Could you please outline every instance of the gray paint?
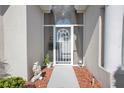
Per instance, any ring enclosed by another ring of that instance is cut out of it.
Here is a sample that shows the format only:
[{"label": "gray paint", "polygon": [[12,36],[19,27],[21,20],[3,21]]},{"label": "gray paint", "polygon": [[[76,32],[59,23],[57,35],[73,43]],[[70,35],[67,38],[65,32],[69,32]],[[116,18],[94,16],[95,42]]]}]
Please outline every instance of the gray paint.
[{"label": "gray paint", "polygon": [[44,41],[45,39],[44,44],[44,55],[49,54],[50,61],[53,62],[53,27],[44,27]]},{"label": "gray paint", "polygon": [[6,12],[3,17],[3,21],[4,37],[4,57],[7,61],[9,65],[8,73],[15,76],[19,76],[22,77],[27,80],[27,75],[28,77],[27,72],[27,39],[26,22],[26,6],[19,6],[13,5],[11,6],[10,6]]},{"label": "gray paint", "polygon": [[27,59],[28,63],[27,61],[28,66],[27,64],[28,68],[27,66],[28,70],[28,79],[30,79],[31,78],[33,74],[32,71],[32,67],[34,62],[39,61],[40,63],[41,64],[42,64],[44,56],[44,36],[43,25],[42,27],[43,23],[43,13],[40,8],[41,7],[37,6],[33,5],[35,6],[27,6]]},{"label": "gray paint", "polygon": [[101,62],[101,66],[104,67],[104,29],[105,25],[104,27],[105,23],[105,5],[104,7],[100,9],[100,13],[102,22],[102,48],[101,46],[102,51],[102,55],[101,59],[102,61]]},{"label": "gray paint", "polygon": [[6,12],[9,6],[10,5],[0,5],[0,15],[3,16]]},{"label": "gray paint", "polygon": [[0,5],[0,14],[1,16],[2,9],[2,5]]},{"label": "gray paint", "polygon": [[5,52],[4,56],[7,60],[9,64],[10,68],[8,72],[13,75],[20,76],[27,80],[29,80],[32,76],[33,75],[32,70],[33,63],[36,61],[39,61],[41,65],[42,61],[43,62],[44,51],[43,47],[44,48],[43,44],[44,40],[43,27],[42,28],[43,22],[43,14],[40,9],[39,6],[10,6],[4,15],[4,38]]},{"label": "gray paint", "polygon": [[123,55],[121,55],[122,51],[122,35],[123,29],[122,31],[123,25],[123,21],[124,7],[120,5],[108,5],[110,6],[106,6],[105,9],[105,24],[104,39],[104,68],[111,73],[113,73],[122,65],[121,61],[122,62],[121,56]]},{"label": "gray paint", "polygon": [[124,71],[124,14],[123,16],[123,26],[122,39],[122,68]]},{"label": "gray paint", "polygon": [[[50,13],[44,13],[44,24],[47,25],[51,25],[55,24],[54,16],[52,12]],[[84,13],[76,13],[76,24],[83,24],[84,23],[83,14]]]},{"label": "gray paint", "polygon": [[102,83],[103,87],[110,87],[111,85],[110,84],[110,80],[111,78],[110,73],[109,73],[103,68],[98,64],[100,64],[99,61],[99,23],[97,22],[96,26],[95,26],[93,34],[92,34],[90,42],[86,52],[85,58],[86,60],[86,66],[90,71],[91,72],[92,72],[95,77],[98,81]]},{"label": "gray paint", "polygon": [[98,17],[100,14],[100,7],[102,6],[89,6],[86,11],[85,17],[86,15],[85,19],[86,17],[85,21],[86,20],[85,26],[84,37],[84,45],[83,43],[84,47],[84,56],[85,54],[87,49],[90,41],[91,39],[91,37],[93,33],[94,29],[98,19]]},{"label": "gray paint", "polygon": [[1,15],[0,18],[0,59],[2,60],[4,57],[3,58],[4,54],[4,39],[3,41],[4,37],[3,34],[4,36],[3,29],[3,19]]},{"label": "gray paint", "polygon": [[55,24],[54,16],[52,12],[50,13],[44,13],[44,24],[47,25],[51,25]]},{"label": "gray paint", "polygon": [[83,61],[83,30],[84,32],[83,27],[75,27],[74,30],[74,43],[73,41],[74,48],[73,46],[74,50],[74,54],[73,54],[74,56],[73,61],[74,59],[74,64],[78,64],[80,59],[81,60]]},{"label": "gray paint", "polygon": [[84,44],[85,48],[85,56],[86,66],[93,74],[96,78],[96,79],[102,83],[103,87],[108,87],[112,86],[110,84],[110,80],[111,76],[110,73],[108,73],[105,69],[101,67],[98,58],[99,60],[99,21],[98,19],[100,15],[100,6],[89,6],[86,12],[86,24],[85,43],[84,41],[85,45]]}]

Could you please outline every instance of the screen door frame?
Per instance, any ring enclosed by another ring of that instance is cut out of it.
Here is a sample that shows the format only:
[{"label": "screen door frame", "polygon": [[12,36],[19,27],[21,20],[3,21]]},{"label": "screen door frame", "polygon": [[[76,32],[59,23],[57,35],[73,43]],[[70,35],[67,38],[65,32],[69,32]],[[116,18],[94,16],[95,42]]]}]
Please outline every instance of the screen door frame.
[{"label": "screen door frame", "polygon": [[[53,63],[54,67],[56,65],[73,65],[73,36],[74,32],[73,34],[74,30],[74,26],[72,25],[55,25],[53,28]],[[70,28],[71,38],[71,60],[69,64],[65,64],[67,63],[63,64],[57,64],[56,61],[57,63],[56,58],[56,31],[57,33],[56,28],[58,27],[67,28],[65,27]]]}]

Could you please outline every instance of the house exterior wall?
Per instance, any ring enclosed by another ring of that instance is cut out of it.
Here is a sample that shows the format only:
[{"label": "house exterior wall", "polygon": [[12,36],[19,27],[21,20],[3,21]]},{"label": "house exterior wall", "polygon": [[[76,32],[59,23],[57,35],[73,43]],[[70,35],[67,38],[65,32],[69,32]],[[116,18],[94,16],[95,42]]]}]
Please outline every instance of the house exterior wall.
[{"label": "house exterior wall", "polygon": [[9,5],[0,5],[0,15],[3,16],[7,9],[8,9]]},{"label": "house exterior wall", "polygon": [[10,73],[12,75],[16,76],[20,76],[24,78],[25,79],[27,79],[27,40],[26,23],[26,6],[10,6],[6,12],[3,17],[4,37],[4,50],[5,48],[4,55],[5,59],[8,61],[9,67],[8,73]]},{"label": "house exterior wall", "polygon": [[43,26],[42,26],[44,22],[44,18],[43,20],[44,16],[43,18],[44,15],[39,6],[35,6],[36,5],[32,6],[27,6],[27,60],[28,68],[27,66],[28,70],[28,78],[29,80],[32,76],[33,75],[32,68],[34,62],[38,61],[40,62],[40,66],[43,62],[44,56],[44,33]]},{"label": "house exterior wall", "polygon": [[4,57],[3,58],[4,52],[4,48],[3,35],[4,35],[3,32],[3,23],[2,16],[0,16],[0,57],[1,61]]},{"label": "house exterior wall", "polygon": [[97,6],[99,5],[95,6],[89,6],[86,11],[85,14],[85,18],[86,22],[85,20],[85,26],[84,37],[84,41],[82,42],[84,42],[83,46],[84,44],[83,48],[84,52],[84,56],[85,54],[91,39],[91,37],[93,33],[95,27],[98,20],[98,18],[100,14],[100,7],[102,6]]},{"label": "house exterior wall", "polygon": [[122,57],[121,55],[122,59],[122,68],[124,71],[124,15],[123,18],[123,26],[122,31],[123,29],[122,34]]},{"label": "house exterior wall", "polygon": [[103,87],[110,87],[110,77],[111,79],[110,73],[105,70],[105,69],[100,66],[100,62],[102,62],[98,59],[100,58],[99,51],[100,53],[99,49],[102,47],[99,47],[99,39],[100,41],[99,32],[99,28],[100,22],[99,24],[100,8],[102,6],[89,6],[86,12],[86,29],[85,33],[86,31],[85,36],[86,34],[85,40],[84,45],[86,45],[85,48],[86,52],[85,50],[85,63],[86,67],[91,71],[98,81],[100,81],[103,85]]},{"label": "house exterior wall", "polygon": [[[80,62],[78,61],[83,61],[83,35],[84,31],[83,27],[75,27],[74,32],[73,45],[73,64],[76,65]],[[83,16],[82,15],[82,17],[83,17]]]},{"label": "house exterior wall", "polygon": [[124,6],[122,5],[109,5],[105,7],[106,11],[105,12],[105,31],[104,46],[104,66],[107,70],[108,71],[111,73],[115,73],[119,68],[120,66],[121,68],[122,62],[122,38],[123,24],[124,8]]},{"label": "house exterior wall", "polygon": [[2,11],[2,6],[0,4],[0,16]]},{"label": "house exterior wall", "polygon": [[44,33],[42,25],[43,25],[43,13],[39,7],[37,6],[10,6],[6,12],[3,17],[4,31],[4,44],[5,52],[4,56],[6,60],[7,60],[10,67],[8,71],[11,75],[21,76],[22,77],[27,80],[29,80],[32,76],[33,75],[32,68],[34,62],[39,61],[41,65],[42,64],[44,56]]},{"label": "house exterior wall", "polygon": [[122,5],[109,5],[105,7],[105,25],[104,42],[104,67],[107,71],[111,73],[112,77],[111,82],[111,87],[124,87],[124,82],[122,82],[122,78],[124,78],[123,74],[124,72],[122,65],[122,57],[123,53],[122,55],[123,48],[122,44],[123,40],[122,34],[123,36],[123,24],[124,10],[124,6]]}]

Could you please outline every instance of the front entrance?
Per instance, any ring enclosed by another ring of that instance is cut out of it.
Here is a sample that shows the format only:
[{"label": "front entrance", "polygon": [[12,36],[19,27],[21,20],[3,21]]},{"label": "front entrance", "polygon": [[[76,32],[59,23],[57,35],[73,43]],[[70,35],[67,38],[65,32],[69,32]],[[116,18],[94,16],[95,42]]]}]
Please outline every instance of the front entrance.
[{"label": "front entrance", "polygon": [[64,25],[66,26],[62,25],[57,25],[55,26],[54,27],[54,34],[53,32],[54,36],[53,34],[54,40],[53,38],[54,45],[54,49],[52,50],[54,50],[53,54],[54,52],[53,56],[54,54],[54,65],[58,65],[56,64],[61,65],[67,64],[66,65],[68,64],[69,65],[73,64],[73,26]]}]

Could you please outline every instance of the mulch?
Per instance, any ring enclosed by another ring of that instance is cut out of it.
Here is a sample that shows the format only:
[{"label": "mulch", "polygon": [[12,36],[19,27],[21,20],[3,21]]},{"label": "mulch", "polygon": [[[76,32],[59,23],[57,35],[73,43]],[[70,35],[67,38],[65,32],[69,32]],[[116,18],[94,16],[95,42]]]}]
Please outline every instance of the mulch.
[{"label": "mulch", "polygon": [[96,80],[94,76],[90,73],[86,67],[81,68],[83,67],[74,66],[73,68],[75,72],[77,78],[80,86],[80,88],[102,88],[102,87],[101,83]]},{"label": "mulch", "polygon": [[[81,68],[83,67],[74,66],[73,68],[75,72],[77,78],[80,86],[80,88],[102,88],[102,84],[98,81],[96,80],[94,76],[90,73],[86,67]],[[44,68],[41,70],[42,72],[43,79],[42,80],[38,80],[34,83],[30,82],[26,82],[25,87],[26,88],[47,88],[47,85],[50,79],[53,69],[54,68]]]},{"label": "mulch", "polygon": [[47,88],[47,85],[50,79],[53,69],[54,68],[44,68],[42,71],[43,76],[42,74],[43,78],[42,80],[37,80],[35,83],[36,88]]},{"label": "mulch", "polygon": [[47,88],[47,85],[50,79],[51,73],[52,75],[53,68],[49,68],[45,67],[46,68],[42,68],[42,71],[41,69],[43,78],[42,80],[38,80],[35,82],[34,83],[29,81],[25,83],[24,87],[27,88]]}]

